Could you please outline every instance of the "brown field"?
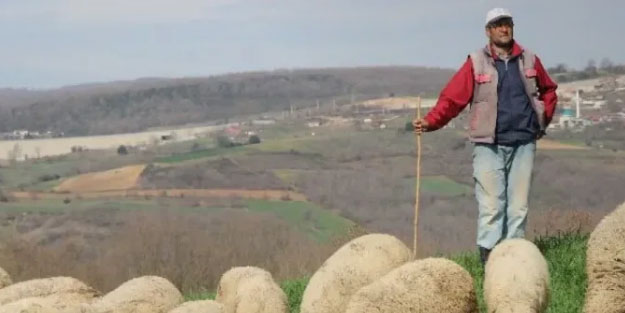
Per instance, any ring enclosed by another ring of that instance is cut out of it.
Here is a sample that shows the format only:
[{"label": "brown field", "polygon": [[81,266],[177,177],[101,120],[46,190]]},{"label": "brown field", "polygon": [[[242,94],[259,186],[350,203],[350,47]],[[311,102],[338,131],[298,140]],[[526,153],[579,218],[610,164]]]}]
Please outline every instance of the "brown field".
[{"label": "brown field", "polygon": [[52,190],[55,192],[68,193],[83,193],[109,191],[135,189],[139,179],[146,166],[147,165],[133,165],[100,172],[89,173],[68,178]]},{"label": "brown field", "polygon": [[538,141],[537,149],[548,150],[588,150],[588,148],[586,147],[579,146],[568,144],[558,142],[553,140],[546,139],[542,139]]},{"label": "brown field", "polygon": [[9,195],[17,199],[57,199],[72,198],[93,199],[123,197],[171,197],[180,198],[185,197],[208,198],[236,198],[255,199],[278,200],[307,201],[307,197],[303,194],[285,190],[256,190],[234,189],[148,189],[144,190],[138,189],[132,189],[130,190],[114,190],[94,192],[67,192],[63,193],[55,192],[27,192],[15,191],[9,192]]},{"label": "brown field", "polygon": [[[393,97],[391,98],[384,98],[368,100],[363,102],[362,105],[366,107],[377,108],[383,108],[389,110],[397,110],[415,108],[417,107],[418,97]],[[420,100],[422,108],[429,108],[433,107],[436,103],[437,99],[424,98]]]}]

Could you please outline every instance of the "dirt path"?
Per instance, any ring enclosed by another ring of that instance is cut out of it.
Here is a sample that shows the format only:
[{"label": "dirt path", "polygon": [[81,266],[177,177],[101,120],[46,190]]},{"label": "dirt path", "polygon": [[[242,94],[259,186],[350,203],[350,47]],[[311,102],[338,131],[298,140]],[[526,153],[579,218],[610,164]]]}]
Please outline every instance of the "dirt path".
[{"label": "dirt path", "polygon": [[10,192],[11,196],[17,199],[28,199],[32,200],[49,199],[81,198],[86,199],[117,198],[129,197],[127,198],[146,197],[167,197],[178,198],[185,197],[208,198],[233,198],[256,199],[279,200],[302,201],[307,201],[306,195],[286,190],[256,190],[234,189],[152,189],[148,190],[134,189],[130,190],[115,190],[95,192],[87,192],[71,193],[67,192],[63,193],[55,192],[24,192],[14,191]]},{"label": "dirt path", "polygon": [[588,150],[589,148],[581,146],[571,145],[573,144],[567,144],[552,140],[546,139],[542,139],[538,141],[537,149],[550,150]]}]

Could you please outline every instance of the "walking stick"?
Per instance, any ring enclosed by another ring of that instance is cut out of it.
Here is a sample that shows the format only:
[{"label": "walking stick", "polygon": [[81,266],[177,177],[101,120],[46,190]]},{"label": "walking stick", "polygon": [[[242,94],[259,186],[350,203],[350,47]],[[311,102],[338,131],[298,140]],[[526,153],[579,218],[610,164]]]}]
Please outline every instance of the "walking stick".
[{"label": "walking stick", "polygon": [[[417,156],[416,165],[416,179],[415,202],[414,225],[413,258],[414,261],[417,257],[418,227],[419,206],[420,186],[420,175],[421,153],[421,133],[417,133],[416,136]],[[417,100],[417,111],[416,109],[417,120],[421,120],[421,97],[419,96]]]}]

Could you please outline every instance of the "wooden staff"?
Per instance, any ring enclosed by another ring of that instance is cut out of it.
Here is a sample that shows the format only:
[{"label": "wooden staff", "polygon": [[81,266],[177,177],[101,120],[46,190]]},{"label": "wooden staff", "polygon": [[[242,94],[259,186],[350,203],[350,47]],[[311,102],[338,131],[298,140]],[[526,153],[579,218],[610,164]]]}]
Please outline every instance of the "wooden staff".
[{"label": "wooden staff", "polygon": [[[414,219],[414,227],[413,256],[413,260],[417,258],[418,227],[419,206],[420,192],[420,182],[421,148],[421,132],[416,133],[417,157],[416,164],[416,178],[415,203],[414,210],[415,208]],[[421,120],[421,97],[419,96],[417,100],[417,108],[416,112],[417,120]]]}]

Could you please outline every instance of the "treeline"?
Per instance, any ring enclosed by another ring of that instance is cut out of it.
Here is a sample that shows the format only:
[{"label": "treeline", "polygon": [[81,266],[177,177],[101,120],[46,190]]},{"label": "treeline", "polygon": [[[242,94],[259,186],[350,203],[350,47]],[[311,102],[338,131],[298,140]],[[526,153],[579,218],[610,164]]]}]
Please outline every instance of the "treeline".
[{"label": "treeline", "polygon": [[435,68],[413,67],[370,67],[372,68],[315,69],[232,74],[202,78],[162,79],[144,79],[127,82],[118,82],[73,86],[55,90],[34,92],[5,90],[0,93],[0,133],[20,129],[62,132],[66,135],[82,135],[105,134],[138,131],[151,127],[168,126],[232,118],[239,115],[255,114],[270,111],[288,110],[291,106],[298,108],[336,101],[339,105],[366,99],[393,95],[436,94],[451,76],[454,71]]},{"label": "treeline", "polygon": [[560,83],[569,82],[579,80],[591,79],[608,75],[621,75],[625,74],[625,65],[621,64],[616,64],[608,58],[604,58],[598,63],[592,59],[588,61],[587,65],[582,70],[573,69],[563,63],[558,64],[555,66],[547,69],[550,74]]}]

